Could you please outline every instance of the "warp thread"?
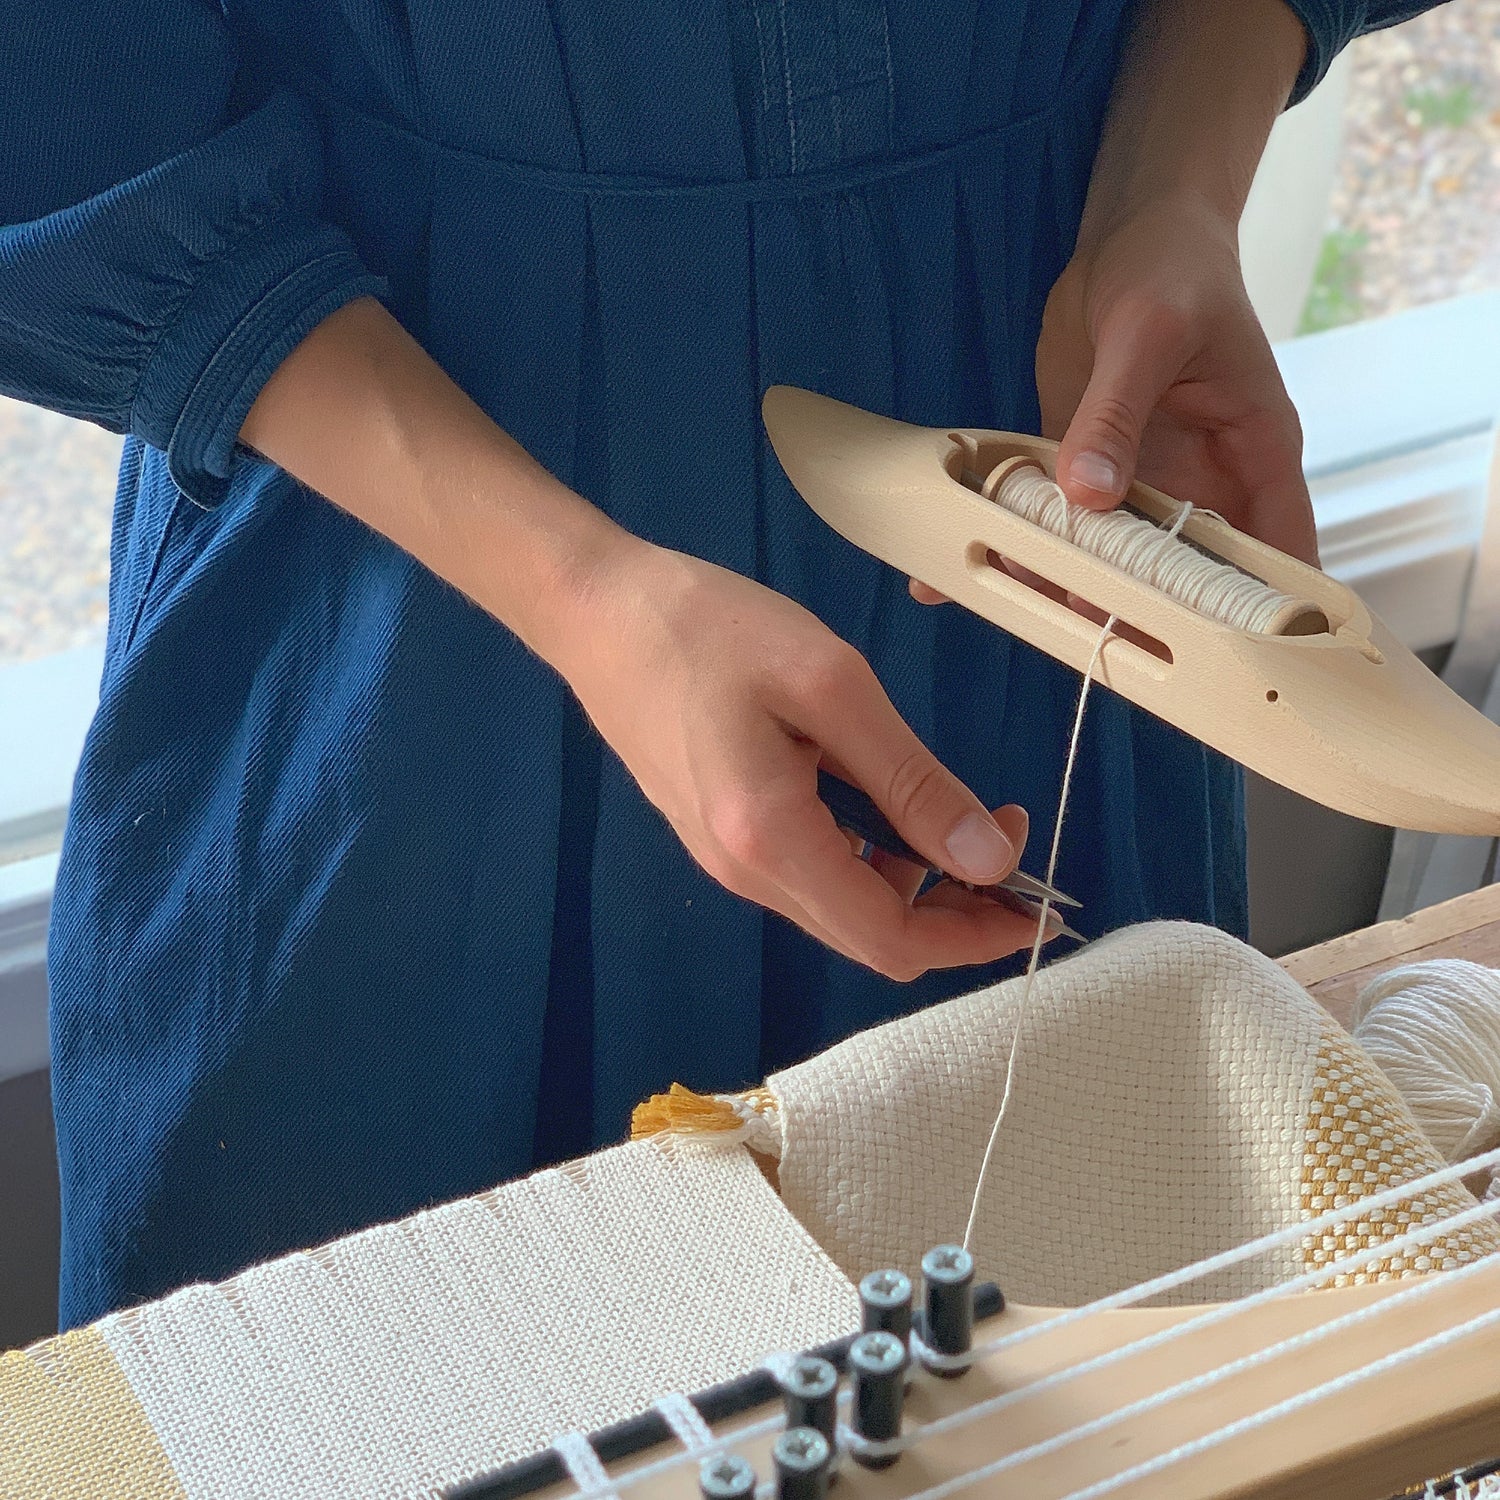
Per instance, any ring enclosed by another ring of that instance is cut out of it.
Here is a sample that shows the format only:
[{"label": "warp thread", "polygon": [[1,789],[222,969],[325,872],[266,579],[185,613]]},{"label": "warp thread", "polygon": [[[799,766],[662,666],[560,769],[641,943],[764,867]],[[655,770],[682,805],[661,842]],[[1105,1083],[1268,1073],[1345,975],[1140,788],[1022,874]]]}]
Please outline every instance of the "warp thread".
[{"label": "warp thread", "polygon": [[551,1446],[561,1460],[575,1489],[581,1492],[600,1492],[611,1500],[618,1500],[607,1470],[586,1434],[575,1430],[561,1433],[554,1437]]},{"label": "warp thread", "polygon": [[1028,465],[1010,470],[1000,481],[992,498],[1010,511],[1073,544],[1201,614],[1232,627],[1263,634],[1274,633],[1278,621],[1303,603],[1229,564],[1206,555],[1178,537],[1187,510],[1167,529],[1127,510],[1096,512],[1069,503],[1060,487],[1039,468]]},{"label": "warp thread", "polygon": [[[1396,967],[1365,986],[1354,1007],[1352,1035],[1378,1063],[1405,1100],[1412,1114],[1444,1159],[1455,1163],[1500,1145],[1500,971],[1464,960],[1438,959]],[[1500,1198],[1500,1175],[1492,1173],[1486,1198]]]},{"label": "warp thread", "polygon": [[714,1434],[697,1408],[686,1395],[680,1392],[670,1392],[657,1398],[653,1404],[686,1451],[693,1452],[713,1444]]}]

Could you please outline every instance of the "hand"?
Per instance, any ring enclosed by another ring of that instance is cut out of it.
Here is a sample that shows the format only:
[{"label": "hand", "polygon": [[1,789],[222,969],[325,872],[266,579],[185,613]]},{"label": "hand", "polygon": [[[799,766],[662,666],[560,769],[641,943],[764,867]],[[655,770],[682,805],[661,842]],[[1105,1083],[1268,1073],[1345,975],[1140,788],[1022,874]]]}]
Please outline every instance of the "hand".
[{"label": "hand", "polygon": [[1030,944],[1036,922],[947,880],[914,901],[924,871],[910,863],[881,856],[866,864],[815,793],[819,764],[865,789],[909,844],[950,874],[980,883],[1002,878],[1014,868],[1026,838],[1026,815],[1020,807],[1003,808],[994,816],[925,748],[895,711],[865,660],[806,610],[755,582],[701,561],[629,538],[598,571],[582,599],[578,627],[553,659],[601,732],[701,866],[727,889],[784,915],[837,951],[894,979],[913,980],[928,969],[987,963]]},{"label": "hand", "polygon": [[[1317,550],[1310,498],[1301,470],[1301,427],[1242,281],[1234,225],[1204,204],[1185,199],[1150,204],[1074,256],[1048,297],[1036,359],[1043,434],[1060,440],[1057,474],[1069,501],[1094,509],[1113,508],[1135,476],[1174,497],[1217,512],[1236,527],[1316,566]],[[945,597],[914,579],[909,590],[920,603],[943,603]],[[1031,575],[1018,572],[1028,582],[1062,598]],[[1103,617],[1069,598],[1089,618]]]},{"label": "hand", "polygon": [[1135,475],[1172,496],[1217,512],[1233,525],[1306,562],[1317,563],[1316,539],[1308,490],[1301,470],[1301,427],[1242,281],[1234,222],[1202,201],[1186,194],[1145,204],[1078,251],[1054,287],[1046,305],[1036,363],[1044,435],[1061,438],[1057,476],[1070,501],[1100,510],[1118,504]]}]

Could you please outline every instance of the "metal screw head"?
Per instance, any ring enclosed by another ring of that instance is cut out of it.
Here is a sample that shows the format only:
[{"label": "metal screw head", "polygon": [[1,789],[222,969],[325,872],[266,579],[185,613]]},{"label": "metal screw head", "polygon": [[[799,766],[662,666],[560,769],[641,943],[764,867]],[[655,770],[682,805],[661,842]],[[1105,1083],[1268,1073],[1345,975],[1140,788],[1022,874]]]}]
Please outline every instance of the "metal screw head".
[{"label": "metal screw head", "polygon": [[859,1290],[861,1298],[866,1302],[883,1307],[895,1307],[911,1300],[912,1290],[909,1278],[898,1270],[883,1270],[868,1274],[860,1283]]},{"label": "metal screw head", "polygon": [[830,1446],[823,1434],[811,1427],[799,1427],[785,1430],[773,1444],[773,1458],[779,1467],[799,1472],[813,1472],[827,1464],[831,1456]]},{"label": "metal screw head", "polygon": [[873,1331],[861,1335],[851,1346],[849,1354],[850,1366],[861,1372],[875,1376],[886,1375],[905,1366],[908,1357],[905,1343],[888,1332]]},{"label": "metal screw head", "polygon": [[837,1387],[838,1375],[836,1368],[827,1360],[817,1356],[808,1355],[797,1358],[787,1373],[785,1384],[797,1396],[810,1399],[825,1397]]},{"label": "metal screw head", "polygon": [[755,1474],[752,1465],[738,1454],[719,1454],[704,1461],[700,1467],[700,1487],[703,1494],[713,1500],[742,1500],[753,1492],[755,1485]]},{"label": "metal screw head", "polygon": [[974,1275],[974,1259],[968,1251],[957,1245],[941,1245],[929,1250],[924,1256],[922,1262],[922,1271],[925,1279],[945,1284],[958,1284],[970,1278]]}]

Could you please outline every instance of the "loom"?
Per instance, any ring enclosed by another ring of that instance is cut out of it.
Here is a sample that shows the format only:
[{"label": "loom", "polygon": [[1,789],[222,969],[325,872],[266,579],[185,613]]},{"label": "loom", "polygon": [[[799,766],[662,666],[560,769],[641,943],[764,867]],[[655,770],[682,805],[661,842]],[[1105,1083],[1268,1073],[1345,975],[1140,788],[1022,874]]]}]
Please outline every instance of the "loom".
[{"label": "loom", "polygon": [[[1383,1500],[1405,1491],[1470,1497],[1500,1446],[1500,1223],[1468,1185],[1500,1161],[1500,1148],[1445,1163],[1380,1068],[1286,970],[1224,934],[1184,923],[1125,928],[1038,972],[1027,1009],[1020,979],[962,996],[857,1035],[739,1095],[710,1097],[663,1134],[661,1109],[641,1112],[647,1135],[573,1163],[246,1270],[222,1285],[190,1286],[0,1360],[0,1492],[9,1500],[238,1500],[296,1495],[397,1500],[825,1500],[906,1500],[1094,1500],[1102,1498]],[[962,1226],[1013,1036],[1027,1015],[1026,1073],[969,1252],[945,1240]],[[1427,1475],[1467,1476],[1426,1490]]]},{"label": "loom", "polygon": [[[794,487],[820,516],[849,541],[1082,673],[1098,643],[1099,625],[1071,606],[1067,596],[1121,622],[1098,656],[1097,680],[1140,706],[1277,783],[1344,813],[1403,828],[1461,834],[1500,834],[1500,730],[1425,668],[1345,585],[1238,531],[1211,512],[1193,511],[1181,525],[1182,542],[1234,570],[1271,601],[1252,628],[1207,616],[1181,597],[1089,552],[1064,519],[1054,531],[995,501],[1019,466],[1055,472],[1056,443],[1011,432],[918,428],[807,391],[773,386],[764,399],[764,419],[774,449]],[[1128,509],[1163,527],[1180,521],[1183,508],[1168,496],[1136,482],[1125,497]]]},{"label": "loom", "polygon": [[[926,1342],[944,1286],[926,1283],[926,1320],[910,1315],[911,1286],[900,1272],[875,1273],[861,1284],[864,1332],[694,1398],[686,1418],[657,1410],[589,1437],[591,1454],[631,1462],[598,1469],[592,1484],[567,1483],[569,1467],[554,1450],[452,1489],[450,1500],[723,1500],[825,1500],[833,1477],[850,1500],[944,1500],[954,1493],[1047,1500],[1172,1497],[1176,1500],[1379,1500],[1397,1493],[1468,1494],[1467,1484],[1498,1472],[1493,1459],[1452,1470],[1455,1453],[1492,1454],[1500,1408],[1500,1255],[1444,1275],[1298,1295],[1319,1273],[1234,1302],[1169,1309],[1123,1306],[1125,1295],[1068,1310],[1008,1306],[992,1284],[972,1289],[980,1343],[935,1359]],[[903,1285],[905,1306],[870,1288]],[[1421,1474],[1448,1473],[1422,1487]]]},{"label": "loom", "polygon": [[[1059,963],[859,1034],[739,1095],[702,1097],[678,1089],[638,1110],[640,1138],[583,1160],[117,1313],[0,1361],[0,1494],[28,1499],[223,1500],[286,1495],[483,1500],[826,1500],[927,1500],[1233,1500],[1371,1500],[1500,1494],[1500,1222],[1477,1184],[1500,1160],[1454,1125],[1471,1156],[1446,1163],[1377,1062],[1282,968],[1220,932],[1165,922],[1124,928]],[[768,396],[767,422],[794,483],[850,539],[1272,777],[1345,810],[1425,828],[1494,829],[1496,741],[1338,584],[1140,486],[1130,494],[1146,529],[1120,539],[1117,566],[1092,555],[1049,484],[1050,446],[1032,438],[907,428],[798,391]],[[1024,1023],[1026,1064],[986,1193],[981,1185]],[[1183,561],[1173,530],[1249,580]],[[1112,635],[1069,606],[1069,594],[1118,620]],[[1045,592],[994,565],[997,557],[1041,577]]]}]

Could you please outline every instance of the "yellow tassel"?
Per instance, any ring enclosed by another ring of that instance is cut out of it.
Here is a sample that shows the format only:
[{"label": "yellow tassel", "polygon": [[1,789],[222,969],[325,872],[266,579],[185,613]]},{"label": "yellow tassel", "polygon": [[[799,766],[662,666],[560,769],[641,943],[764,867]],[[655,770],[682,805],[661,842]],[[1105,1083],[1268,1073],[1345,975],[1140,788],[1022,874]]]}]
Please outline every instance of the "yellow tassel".
[{"label": "yellow tassel", "polygon": [[[634,1109],[631,1122],[631,1139],[639,1139],[665,1132],[688,1133],[710,1133],[739,1129],[744,1121],[728,1098],[698,1094],[674,1081],[668,1093],[653,1095]],[[742,1100],[760,1113],[774,1104],[774,1099],[766,1089],[756,1089],[743,1096]]]}]

